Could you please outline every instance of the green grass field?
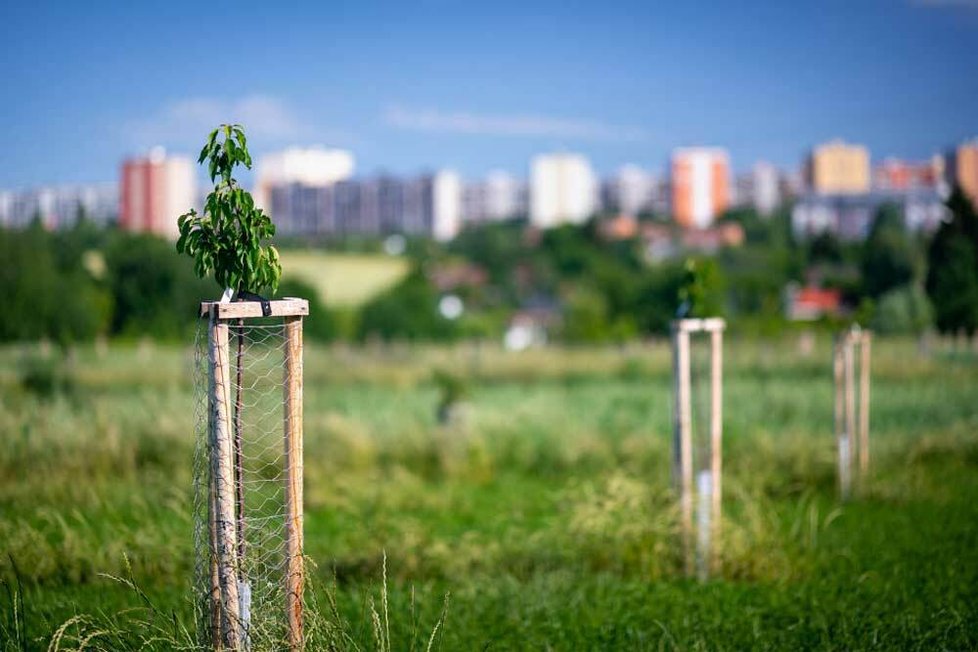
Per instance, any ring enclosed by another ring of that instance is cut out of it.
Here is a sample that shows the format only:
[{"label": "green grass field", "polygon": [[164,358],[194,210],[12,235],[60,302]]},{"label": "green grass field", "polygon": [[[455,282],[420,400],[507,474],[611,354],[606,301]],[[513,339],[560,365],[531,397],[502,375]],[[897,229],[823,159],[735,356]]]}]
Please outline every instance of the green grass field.
[{"label": "green grass field", "polygon": [[282,267],[289,270],[286,278],[294,278],[309,284],[317,290],[321,300],[331,305],[351,307],[358,306],[399,281],[408,272],[408,263],[405,259],[377,254],[353,254],[306,250],[287,250],[281,252]]},{"label": "green grass field", "polygon": [[[305,369],[306,551],[314,562],[309,594],[325,621],[346,622],[349,648],[376,649],[369,604],[380,605],[385,551],[392,649],[424,649],[449,592],[448,610],[434,642],[438,650],[745,649],[976,649],[978,633],[978,360],[965,354],[921,356],[911,342],[879,340],[874,347],[872,476],[857,498],[843,505],[836,497],[829,340],[820,339],[811,357],[799,358],[794,341],[763,342],[731,339],[726,344],[724,523],[717,576],[703,583],[683,577],[670,475],[670,360],[665,343],[628,348],[532,351],[514,356],[488,347],[333,349],[307,348]],[[87,633],[91,649],[136,648],[158,628],[164,638],[148,647],[169,650],[191,624],[188,592],[192,565],[190,504],[193,427],[190,349],[116,346],[101,354],[82,349],[76,360],[77,387],[47,400],[17,387],[18,349],[0,349],[0,577],[0,650],[46,649],[59,626],[75,616],[61,643]],[[444,429],[434,419],[438,396],[430,373],[440,367],[470,377],[467,417],[462,425]],[[105,574],[132,579],[139,591]]]}]

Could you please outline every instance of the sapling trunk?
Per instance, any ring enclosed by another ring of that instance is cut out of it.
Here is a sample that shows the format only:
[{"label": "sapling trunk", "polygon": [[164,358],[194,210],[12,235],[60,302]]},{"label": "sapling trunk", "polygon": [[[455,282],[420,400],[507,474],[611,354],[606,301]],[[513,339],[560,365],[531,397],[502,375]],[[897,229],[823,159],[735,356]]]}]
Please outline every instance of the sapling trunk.
[{"label": "sapling trunk", "polygon": [[245,580],[242,565],[246,550],[245,531],[243,472],[242,421],[242,374],[244,327],[244,320],[239,318],[237,330],[235,407],[234,426],[235,478],[235,489],[237,509],[237,521],[236,525],[237,533],[239,566],[238,571],[239,580]]}]

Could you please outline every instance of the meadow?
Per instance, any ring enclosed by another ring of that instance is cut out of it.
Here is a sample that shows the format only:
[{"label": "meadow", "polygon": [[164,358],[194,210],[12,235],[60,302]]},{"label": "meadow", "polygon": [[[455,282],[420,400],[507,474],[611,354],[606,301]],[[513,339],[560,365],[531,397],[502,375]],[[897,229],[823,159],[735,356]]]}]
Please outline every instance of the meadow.
[{"label": "meadow", "polygon": [[[356,649],[425,649],[440,618],[432,649],[694,649],[976,649],[978,639],[978,358],[969,352],[919,351],[912,341],[879,339],[874,346],[871,477],[849,503],[837,499],[832,415],[831,342],[821,336],[808,356],[788,337],[770,341],[728,337],[725,368],[724,519],[717,572],[706,583],[684,577],[671,479],[671,366],[667,343],[506,353],[488,345],[307,348],[305,365],[306,549],[312,570],[308,597],[324,631],[341,626],[337,647]],[[68,384],[49,393],[22,388],[19,371],[35,347],[0,349],[0,646],[0,650],[47,649],[53,638],[64,649],[173,649],[193,626],[188,592],[192,567],[191,472],[193,441],[192,350],[188,347],[117,344],[76,351]],[[440,368],[466,377],[467,389],[462,417],[446,427],[435,419],[440,392],[431,375]],[[384,604],[390,612],[379,641],[370,611]]]},{"label": "meadow", "polygon": [[281,252],[282,266],[288,270],[286,277],[307,283],[317,291],[320,301],[342,307],[356,307],[395,284],[407,274],[409,265],[407,259],[377,254],[357,254],[298,249],[286,249]]}]

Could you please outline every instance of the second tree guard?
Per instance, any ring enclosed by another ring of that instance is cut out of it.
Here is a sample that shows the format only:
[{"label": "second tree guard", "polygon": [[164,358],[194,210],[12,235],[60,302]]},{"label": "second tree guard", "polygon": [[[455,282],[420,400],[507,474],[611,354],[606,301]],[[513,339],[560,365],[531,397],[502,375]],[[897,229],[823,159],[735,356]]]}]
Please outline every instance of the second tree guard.
[{"label": "second tree guard", "polygon": [[[674,378],[674,464],[673,475],[679,498],[685,569],[688,575],[697,574],[702,580],[707,577],[714,558],[713,542],[720,525],[722,490],[722,334],[726,324],[722,318],[706,319],[683,319],[672,322]],[[711,350],[710,363],[709,466],[701,472],[694,484],[694,476],[690,357],[690,334],[708,332]],[[698,531],[694,550],[693,516],[694,491],[698,497],[696,522]]]},{"label": "second tree guard", "polygon": [[[837,336],[834,351],[833,362],[835,385],[835,428],[838,456],[839,490],[843,499],[849,498],[852,492],[853,476],[853,460],[857,462],[859,483],[864,484],[868,475],[870,459],[869,430],[871,349],[872,333],[856,326]],[[857,354],[858,358],[858,387],[856,378]]]}]

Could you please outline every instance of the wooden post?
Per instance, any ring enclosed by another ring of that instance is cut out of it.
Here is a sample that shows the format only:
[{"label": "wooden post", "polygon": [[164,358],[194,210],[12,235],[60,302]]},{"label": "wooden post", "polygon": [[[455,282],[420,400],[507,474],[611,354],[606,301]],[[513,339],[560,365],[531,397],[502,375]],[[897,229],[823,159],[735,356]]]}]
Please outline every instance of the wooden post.
[{"label": "wooden post", "polygon": [[712,514],[711,523],[713,536],[720,530],[722,487],[721,479],[722,467],[722,402],[723,332],[721,328],[710,331],[711,343],[711,400],[710,423],[711,447],[711,470]]},{"label": "wooden post", "polygon": [[209,326],[209,349],[211,424],[211,471],[215,492],[215,507],[214,524],[216,536],[217,567],[221,598],[221,644],[231,650],[239,650],[240,627],[237,575],[238,569],[235,515],[235,490],[230,409],[230,398],[231,388],[227,323],[218,319],[216,313],[212,311]]},{"label": "wooden post", "polygon": [[694,563],[692,540],[692,499],[693,471],[691,427],[690,368],[690,337],[681,320],[673,323],[673,335],[675,394],[674,423],[674,477],[680,496],[680,512],[686,574],[692,576]]},{"label": "wooden post", "polygon": [[864,484],[868,475],[870,454],[869,443],[870,378],[871,352],[871,332],[864,332],[861,334],[860,385],[859,432],[859,458],[860,480]]},{"label": "wooden post", "polygon": [[836,338],[833,363],[835,386],[835,430],[838,458],[838,472],[840,493],[843,499],[848,498],[850,490],[849,466],[848,461],[849,445],[846,434],[845,401],[846,392],[844,370],[844,354],[846,347],[846,336],[842,335]]},{"label": "wooden post", "polygon": [[302,316],[292,316],[285,320],[284,435],[286,474],[285,500],[286,504],[286,605],[289,650],[295,651],[304,649],[303,616],[304,566],[303,551],[303,357]]},{"label": "wooden post", "polygon": [[[207,602],[210,621],[210,641],[215,650],[221,649],[222,614],[221,607],[221,589],[218,564],[217,521],[217,508],[216,504],[217,498],[216,486],[211,476],[208,483],[209,491],[208,519],[209,523],[209,543],[210,589]],[[213,406],[210,413],[213,414]]]},{"label": "wooden post", "polygon": [[855,354],[854,345],[859,337],[857,333],[850,331],[845,338],[844,360],[845,392],[845,426],[847,449],[847,474],[851,483],[854,453],[858,445],[855,386]]}]

